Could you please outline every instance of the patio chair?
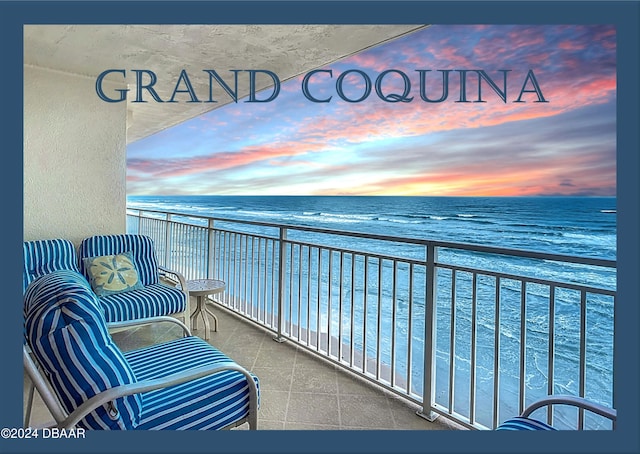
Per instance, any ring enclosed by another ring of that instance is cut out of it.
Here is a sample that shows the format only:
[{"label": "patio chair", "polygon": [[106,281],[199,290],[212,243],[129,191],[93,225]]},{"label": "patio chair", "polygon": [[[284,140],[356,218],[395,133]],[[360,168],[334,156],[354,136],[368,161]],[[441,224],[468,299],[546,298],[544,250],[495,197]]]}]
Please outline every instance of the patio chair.
[{"label": "patio chair", "polygon": [[70,270],[50,272],[32,283],[25,292],[25,334],[31,354],[25,348],[23,354],[25,370],[36,387],[60,429],[79,428],[104,430],[200,430],[227,429],[248,422],[250,429],[256,429],[259,400],[259,380],[213,347],[199,338],[191,335],[186,325],[171,316],[125,322],[130,326],[168,320],[183,327],[183,337],[124,353],[113,343],[97,297],[81,274]]},{"label": "patio chair", "polygon": [[[78,272],[77,256],[75,248],[71,241],[64,239],[52,239],[46,240],[27,241],[23,242],[23,294],[30,283],[45,275],[56,271],[67,270]],[[25,427],[29,424],[35,388],[33,383],[30,379],[27,384],[27,406],[25,414]],[[30,350],[27,344],[24,344],[23,348],[25,356],[30,354]]]},{"label": "patio chair", "polygon": [[[65,239],[58,239],[27,241],[23,243],[24,264],[23,273],[23,293],[32,281],[53,271],[64,270],[80,271],[90,283],[96,281],[91,274],[91,266],[87,266],[87,259],[130,253],[132,261],[139,278],[139,283],[133,288],[122,288],[117,291],[96,287],[100,296],[99,301],[108,324],[113,327],[121,322],[159,316],[172,315],[180,317],[186,322],[189,318],[188,295],[184,278],[180,273],[159,266],[155,253],[153,241],[144,235],[122,234],[118,235],[102,235],[90,237],[83,240],[77,253],[74,244]],[[180,284],[180,288],[172,287],[160,282],[160,276],[167,277]]]},{"label": "patio chair", "polygon": [[[581,397],[566,395],[556,395],[540,399],[534,402],[530,405],[518,416],[505,421],[496,428],[496,430],[558,430],[547,423],[531,417],[536,410],[553,405],[567,405],[575,407],[584,411],[588,411],[599,415],[612,421],[613,429],[617,419],[617,413],[615,409],[609,408]],[[578,424],[578,428],[581,429],[581,424]]]},{"label": "patio chair", "polygon": [[61,270],[66,270],[79,271],[78,265],[78,261],[75,247],[71,241],[64,239],[52,239],[48,240],[25,241],[23,244],[23,293],[28,285],[36,279],[51,272]]},{"label": "patio chair", "polygon": [[[188,297],[186,291],[158,283],[160,274],[171,276],[181,284],[181,289],[186,289],[182,275],[176,272],[162,269],[157,266],[153,244],[149,238],[136,235],[113,235],[111,236],[97,236],[85,240],[81,249],[87,258],[102,251],[113,251],[116,255],[119,251],[118,246],[134,251],[133,257],[139,270],[144,270],[140,275],[140,281],[145,285],[139,289],[108,295],[98,298],[99,305],[102,309],[108,326],[112,330],[126,327],[126,322],[151,317],[174,315],[189,320],[188,307]],[[79,272],[83,269],[88,273],[79,258],[74,244],[70,240],[58,238],[23,242],[23,293],[33,281],[53,272],[64,270]],[[25,414],[25,425],[29,422],[34,395],[33,383],[29,381],[27,392],[27,408]],[[26,354],[30,351],[26,345]]]},{"label": "patio chair", "polygon": [[[117,234],[115,235],[98,235],[86,238],[81,243],[78,250],[80,272],[86,277],[99,297],[100,304],[103,308],[107,323],[112,329],[122,322],[160,316],[171,315],[178,316],[187,324],[189,319],[189,299],[184,277],[178,272],[159,266],[153,241],[150,237],[137,234]],[[160,281],[162,276],[180,284],[180,288],[169,286]],[[128,280],[131,272],[135,274],[132,280]],[[126,272],[119,272],[126,268]]]}]

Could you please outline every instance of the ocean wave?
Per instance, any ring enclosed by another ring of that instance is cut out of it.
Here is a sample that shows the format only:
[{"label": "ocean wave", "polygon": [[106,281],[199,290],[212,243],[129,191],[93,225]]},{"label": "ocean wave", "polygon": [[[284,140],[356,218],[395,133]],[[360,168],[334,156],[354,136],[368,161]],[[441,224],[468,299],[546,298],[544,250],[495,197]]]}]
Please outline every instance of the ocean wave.
[{"label": "ocean wave", "polygon": [[405,224],[418,224],[422,223],[422,221],[416,220],[407,220],[395,218],[380,217],[376,217],[375,220],[386,222],[396,223]]},{"label": "ocean wave", "polygon": [[443,220],[450,219],[452,216],[429,214],[415,214],[393,213],[388,213],[388,215],[397,218],[405,218],[418,220],[419,222],[414,223],[422,223],[423,221],[436,220]]},{"label": "ocean wave", "polygon": [[354,219],[360,221],[369,221],[375,218],[376,215],[372,214],[352,214],[334,213],[320,212],[320,216],[326,217],[339,218],[350,219]]},{"label": "ocean wave", "polygon": [[242,210],[238,210],[237,213],[239,214],[251,216],[258,216],[262,218],[267,217],[276,217],[281,218],[287,215],[281,212],[269,211],[264,211]]},{"label": "ocean wave", "polygon": [[363,220],[354,218],[337,216],[333,216],[329,214],[323,214],[322,216],[316,219],[316,220],[320,222],[335,223],[340,223],[351,224],[363,222],[361,221]]},{"label": "ocean wave", "polygon": [[141,208],[145,208],[149,207],[156,210],[161,206],[166,206],[164,205],[159,203],[153,202],[131,202],[133,203],[129,203],[129,207],[135,209]]}]

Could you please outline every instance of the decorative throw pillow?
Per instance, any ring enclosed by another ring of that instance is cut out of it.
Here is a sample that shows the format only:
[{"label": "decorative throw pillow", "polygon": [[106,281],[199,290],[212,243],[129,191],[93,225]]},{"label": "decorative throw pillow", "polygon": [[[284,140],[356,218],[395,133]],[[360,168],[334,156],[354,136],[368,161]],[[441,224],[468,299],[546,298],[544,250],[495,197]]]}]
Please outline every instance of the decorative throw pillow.
[{"label": "decorative throw pillow", "polygon": [[118,254],[84,258],[84,264],[87,271],[92,288],[97,296],[105,296],[117,293],[144,288],[134,263],[131,251]]}]

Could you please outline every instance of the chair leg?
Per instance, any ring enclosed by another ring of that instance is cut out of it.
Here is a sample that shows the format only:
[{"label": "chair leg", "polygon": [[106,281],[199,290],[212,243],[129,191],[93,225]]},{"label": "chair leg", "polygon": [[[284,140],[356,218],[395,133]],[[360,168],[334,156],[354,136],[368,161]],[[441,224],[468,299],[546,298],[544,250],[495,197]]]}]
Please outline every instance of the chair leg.
[{"label": "chair leg", "polygon": [[24,428],[28,428],[30,424],[31,413],[34,399],[35,387],[31,379],[29,377],[28,382],[28,391],[27,408],[25,409],[24,422]]}]

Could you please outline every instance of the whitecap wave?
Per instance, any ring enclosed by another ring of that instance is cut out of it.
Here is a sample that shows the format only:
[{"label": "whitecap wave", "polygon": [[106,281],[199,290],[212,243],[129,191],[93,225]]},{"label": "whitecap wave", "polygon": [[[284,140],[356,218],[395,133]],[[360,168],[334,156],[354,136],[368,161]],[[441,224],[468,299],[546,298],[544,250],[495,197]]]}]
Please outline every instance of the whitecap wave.
[{"label": "whitecap wave", "polygon": [[394,218],[380,217],[375,218],[380,221],[395,223],[406,224],[417,224],[421,223],[420,221],[416,220],[410,220]]}]

